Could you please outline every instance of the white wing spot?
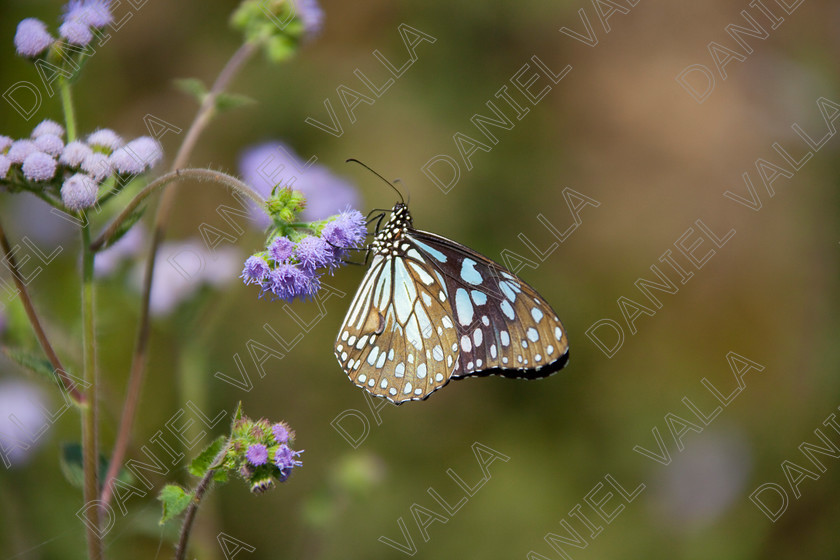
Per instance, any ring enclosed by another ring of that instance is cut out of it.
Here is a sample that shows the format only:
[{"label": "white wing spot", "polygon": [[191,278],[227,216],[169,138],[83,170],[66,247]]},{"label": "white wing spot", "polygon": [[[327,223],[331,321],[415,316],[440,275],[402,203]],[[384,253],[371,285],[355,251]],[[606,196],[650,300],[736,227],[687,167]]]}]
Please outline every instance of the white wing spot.
[{"label": "white wing spot", "polygon": [[395,376],[396,377],[401,378],[404,376],[405,372],[405,364],[404,362],[400,362],[395,368],[394,372]]},{"label": "white wing spot", "polygon": [[378,369],[381,369],[385,363],[387,356],[385,352],[381,352],[378,359],[375,367]]},{"label": "white wing spot", "polygon": [[448,355],[446,358],[447,366],[451,368],[453,361],[453,359],[452,355]]},{"label": "white wing spot", "polygon": [[356,336],[354,335],[355,336],[351,336],[347,342],[349,346],[353,346],[356,341]]},{"label": "white wing spot", "polygon": [[414,354],[408,354],[407,359],[410,364],[413,364],[415,360],[414,358]]},{"label": "white wing spot", "polygon": [[537,342],[539,339],[539,334],[538,332],[535,328],[531,327],[527,330],[527,338],[533,342]]},{"label": "white wing spot", "polygon": [[487,300],[487,296],[483,292],[476,290],[472,290],[471,295],[472,299],[476,305],[482,305],[486,304]]},{"label": "white wing spot", "polygon": [[432,354],[435,360],[439,362],[443,360],[444,356],[444,354],[441,345],[436,345],[433,349]]},{"label": "white wing spot", "polygon": [[367,361],[369,365],[374,365],[375,362],[379,353],[379,348],[378,346],[374,346],[369,353]]},{"label": "white wing spot", "polygon": [[480,346],[482,344],[483,338],[483,334],[481,329],[476,329],[473,334],[473,340],[476,347]]},{"label": "white wing spot", "polygon": [[404,394],[408,394],[411,392],[412,386],[410,382],[406,382],[403,391]]},{"label": "white wing spot", "polygon": [[452,347],[452,351],[455,352],[457,352],[458,348],[458,344],[457,343],[453,343]]},{"label": "white wing spot", "polygon": [[540,354],[536,354],[534,357],[535,362],[536,361],[540,361],[542,360],[542,356]]},{"label": "white wing spot", "polygon": [[513,309],[510,303],[506,300],[500,304],[500,308],[507,318],[511,320],[515,320],[515,314]]},{"label": "white wing spot", "polygon": [[394,358],[395,352],[394,348],[391,348],[388,353],[388,360],[393,360]]},{"label": "white wing spot", "polygon": [[427,373],[427,367],[425,363],[423,363],[418,366],[416,371],[417,375],[418,378],[421,379],[425,378]]},{"label": "white wing spot", "polygon": [[346,361],[347,359],[347,354],[346,352],[342,352],[341,357],[342,361]]},{"label": "white wing spot", "polygon": [[371,377],[368,381],[368,385],[371,387],[373,387],[375,384],[375,380],[372,378]]},{"label": "white wing spot", "polygon": [[462,262],[460,274],[461,277],[464,281],[474,285],[479,285],[482,281],[481,275],[475,268],[476,262],[466,257]]},{"label": "white wing spot", "polygon": [[546,349],[546,353],[549,355],[554,353],[554,349],[553,345],[548,345],[548,346]]},{"label": "white wing spot", "polygon": [[430,296],[425,291],[421,293],[421,294],[423,301],[426,306],[431,306],[432,302],[432,300]]},{"label": "white wing spot", "polygon": [[509,360],[508,359],[507,357],[502,357],[502,362],[505,364],[507,364]]},{"label": "white wing spot", "polygon": [[554,333],[557,340],[560,341],[562,338],[562,331],[559,327],[555,327]]},{"label": "white wing spot", "polygon": [[365,374],[360,374],[358,378],[358,382],[363,383],[367,380],[367,378]]},{"label": "white wing spot", "polygon": [[517,358],[518,362],[521,363],[523,362],[523,359],[521,355],[518,355]]},{"label": "white wing spot", "polygon": [[497,349],[496,344],[492,344],[494,345],[491,345],[490,350],[491,358],[495,359],[497,356]]},{"label": "white wing spot", "polygon": [[528,346],[528,344],[526,340],[522,340],[521,343],[521,344],[523,348],[527,348]]},{"label": "white wing spot", "polygon": [[336,347],[336,351],[338,352],[342,352],[344,348],[345,347],[341,344],[338,344]]},{"label": "white wing spot", "polygon": [[500,333],[500,337],[502,345],[506,347],[509,345],[510,341],[509,333],[506,331],[501,331]]},{"label": "white wing spot", "polygon": [[380,383],[380,387],[383,389],[387,388],[388,384],[387,378],[383,378]]},{"label": "white wing spot", "polygon": [[439,298],[441,302],[445,301],[446,297],[443,291],[440,291],[438,295]]},{"label": "white wing spot", "polygon": [[441,321],[444,327],[445,327],[450,330],[454,326],[450,317],[445,315],[442,319]]},{"label": "white wing spot", "polygon": [[342,341],[346,341],[348,340],[349,332],[345,330],[342,334],[341,339]]},{"label": "white wing spot", "polygon": [[474,365],[472,361],[469,361],[466,367],[467,370],[473,370]]},{"label": "white wing spot", "polygon": [[389,389],[389,394],[392,396],[394,396],[398,393],[397,392],[396,388],[393,387]]},{"label": "white wing spot", "polygon": [[471,324],[473,317],[473,307],[468,294],[466,290],[460,287],[456,292],[455,300],[459,323],[465,326]]},{"label": "white wing spot", "polygon": [[535,308],[532,308],[531,313],[532,317],[536,323],[540,323],[539,322],[543,317],[543,313],[537,307],[533,307]]},{"label": "white wing spot", "polygon": [[414,392],[414,394],[420,396],[422,392],[421,388],[416,388]]},{"label": "white wing spot", "polygon": [[488,317],[487,315],[483,315],[481,318],[482,323],[486,326],[489,326],[490,322]]},{"label": "white wing spot", "polygon": [[481,367],[483,362],[482,361],[481,359],[477,359],[476,362],[476,367],[479,368]]},{"label": "white wing spot", "polygon": [[358,349],[362,349],[367,341],[368,339],[368,335],[363,335],[358,341],[356,345],[357,350]]},{"label": "white wing spot", "polygon": [[461,347],[464,352],[470,352],[472,348],[472,345],[470,340],[468,336],[465,335],[461,337]]},{"label": "white wing spot", "polygon": [[438,382],[442,382],[443,380],[443,374],[439,373],[438,372],[435,376],[435,381]]}]

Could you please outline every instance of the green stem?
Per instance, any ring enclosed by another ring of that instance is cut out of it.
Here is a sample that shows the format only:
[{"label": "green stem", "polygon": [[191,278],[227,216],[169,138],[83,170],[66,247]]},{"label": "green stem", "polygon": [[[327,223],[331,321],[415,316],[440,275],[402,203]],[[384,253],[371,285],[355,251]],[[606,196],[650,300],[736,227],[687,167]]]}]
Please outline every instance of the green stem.
[{"label": "green stem", "polygon": [[76,129],[74,108],[73,105],[71,87],[67,79],[61,79],[59,91],[62,103],[65,120],[65,125],[68,143],[74,141],[76,137]]},{"label": "green stem", "polygon": [[[97,396],[98,378],[95,355],[94,304],[93,278],[94,274],[94,253],[90,249],[90,226],[88,221],[82,228],[82,273],[83,363],[84,380],[89,384],[88,393],[88,405],[82,410],[82,440],[83,450],[84,496],[85,504],[94,504],[98,496],[98,458],[97,415],[98,409]],[[103,556],[102,543],[96,528],[100,526],[100,508],[96,506],[96,518],[95,527],[87,526],[87,539],[89,560],[101,560]]]},{"label": "green stem", "polygon": [[176,549],[175,560],[184,560],[186,554],[187,546],[190,534],[197,512],[205,493],[209,490],[216,469],[229,450],[230,442],[228,441],[214,459],[209,469],[196,488],[193,499],[188,507],[181,529],[178,544]]}]

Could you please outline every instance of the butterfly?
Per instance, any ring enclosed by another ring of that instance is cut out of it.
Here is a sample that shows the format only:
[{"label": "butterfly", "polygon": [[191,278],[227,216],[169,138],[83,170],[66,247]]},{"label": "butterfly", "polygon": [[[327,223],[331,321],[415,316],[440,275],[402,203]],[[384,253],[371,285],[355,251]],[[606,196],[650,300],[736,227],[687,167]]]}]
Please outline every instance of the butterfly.
[{"label": "butterfly", "polygon": [[536,379],[548,376],[564,367],[568,361],[569,347],[566,333],[556,313],[535,290],[504,267],[465,246],[436,234],[414,229],[408,207],[404,202],[397,202],[387,222],[377,232],[368,249],[374,257],[350,305],[335,342],[335,356],[353,383],[373,394],[398,404],[411,400],[423,400],[453,379],[494,374],[512,378]]}]

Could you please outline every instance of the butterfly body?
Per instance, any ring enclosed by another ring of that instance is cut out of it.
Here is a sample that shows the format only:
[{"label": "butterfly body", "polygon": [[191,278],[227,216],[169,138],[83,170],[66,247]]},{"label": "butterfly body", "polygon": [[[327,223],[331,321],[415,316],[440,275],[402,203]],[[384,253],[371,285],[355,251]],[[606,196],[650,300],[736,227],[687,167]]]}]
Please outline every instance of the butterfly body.
[{"label": "butterfly body", "polygon": [[398,404],[410,400],[422,400],[454,379],[495,374],[507,377],[534,379],[548,376],[562,368],[568,361],[568,342],[565,331],[555,312],[536,291],[508,270],[467,247],[435,234],[414,229],[411,216],[405,203],[396,203],[385,225],[378,232],[370,247],[373,257],[369,268],[348,310],[335,344],[335,355],[344,370],[356,385]]}]

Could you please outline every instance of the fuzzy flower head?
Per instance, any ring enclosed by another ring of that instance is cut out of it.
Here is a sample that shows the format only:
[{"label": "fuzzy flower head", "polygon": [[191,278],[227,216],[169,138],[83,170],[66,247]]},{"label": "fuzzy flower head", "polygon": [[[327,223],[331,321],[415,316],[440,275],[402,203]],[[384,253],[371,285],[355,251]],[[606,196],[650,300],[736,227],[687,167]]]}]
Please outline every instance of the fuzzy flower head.
[{"label": "fuzzy flower head", "polygon": [[263,257],[255,255],[250,257],[246,260],[244,269],[240,277],[245,281],[246,285],[252,283],[261,284],[267,277],[270,271],[269,265]]},{"label": "fuzzy flower head", "polygon": [[77,20],[70,20],[63,23],[59,28],[59,35],[70,44],[81,46],[89,45],[93,38],[93,34],[90,27]]},{"label": "fuzzy flower head", "polygon": [[13,143],[15,141],[11,137],[0,135],[0,153],[5,153],[8,149]]},{"label": "fuzzy flower head", "polygon": [[249,446],[246,452],[246,459],[254,466],[260,466],[266,464],[268,457],[267,447],[264,444],[258,443]]},{"label": "fuzzy flower head", "polygon": [[62,151],[59,161],[63,165],[70,167],[79,167],[86,158],[93,153],[90,147],[86,144],[80,141],[73,141],[66,145]]},{"label": "fuzzy flower head", "polygon": [[7,155],[12,163],[22,164],[26,157],[35,152],[39,151],[34,142],[30,140],[19,140],[14,142],[9,149]]},{"label": "fuzzy flower head", "polygon": [[43,135],[47,134],[54,135],[61,138],[64,134],[64,128],[56,122],[49,119],[45,119],[34,128],[31,137],[36,139]]},{"label": "fuzzy flower head", "polygon": [[10,168],[12,164],[11,160],[4,154],[0,154],[0,179],[4,179],[7,175]]},{"label": "fuzzy flower head", "polygon": [[77,22],[86,26],[98,28],[102,28],[113,21],[113,17],[110,10],[110,0],[71,0],[65,7],[65,13],[62,19],[66,22]]},{"label": "fuzzy flower head", "polygon": [[279,444],[285,444],[289,442],[289,440],[294,438],[294,433],[288,425],[284,422],[280,422],[272,425],[272,433],[276,442]]},{"label": "fuzzy flower head", "polygon": [[318,277],[308,273],[298,266],[291,264],[281,264],[271,271],[268,276],[264,290],[271,293],[275,298],[284,300],[290,302],[296,298],[305,299],[312,297],[320,288],[320,282]]},{"label": "fuzzy flower head", "polygon": [[18,54],[28,57],[36,57],[48,49],[53,44],[54,39],[48,32],[45,24],[41,21],[35,18],[26,18],[19,23],[17,29],[14,39],[14,43]]},{"label": "fuzzy flower head", "polygon": [[113,152],[124,145],[123,140],[113,131],[109,129],[99,129],[89,135],[87,139],[87,144],[93,148],[104,148],[109,153]]},{"label": "fuzzy flower head", "polygon": [[274,240],[269,247],[269,253],[274,262],[278,264],[286,264],[295,252],[295,244],[287,237],[282,236],[274,239]]},{"label": "fuzzy flower head", "polygon": [[[298,458],[301,452],[294,449],[294,431],[284,423],[271,424],[267,419],[253,420],[242,414],[239,409],[232,424],[228,453],[223,462],[223,467],[231,473],[244,479],[254,493],[262,493],[274,486],[276,482],[285,482],[293,469],[303,465]],[[283,442],[279,442],[275,434],[278,426],[284,426]]]},{"label": "fuzzy flower head", "polygon": [[113,152],[110,157],[113,168],[118,172],[124,174],[139,174],[144,172],[158,163],[162,158],[162,150],[158,141],[150,137],[139,137]]},{"label": "fuzzy flower head", "polygon": [[358,210],[347,210],[342,212],[333,220],[325,225],[322,232],[323,238],[342,253],[348,251],[346,250],[359,248],[363,245],[367,231],[364,217]]},{"label": "fuzzy flower head", "polygon": [[53,178],[55,174],[57,163],[55,159],[44,152],[36,151],[27,156],[24,161],[22,166],[22,170],[25,178],[34,182],[47,181]]},{"label": "fuzzy flower head", "polygon": [[62,153],[64,149],[64,144],[60,137],[54,134],[47,133],[39,136],[34,140],[35,147],[42,152],[47,153],[55,157],[59,157]]},{"label": "fuzzy flower head", "polygon": [[295,248],[295,256],[303,269],[311,273],[320,268],[333,268],[337,266],[336,255],[333,249],[325,239],[311,235],[305,237],[299,242]]},{"label": "fuzzy flower head", "polygon": [[113,170],[112,164],[108,156],[104,153],[94,152],[85,157],[81,164],[82,170],[98,182],[102,182],[105,178],[111,174]]},{"label": "fuzzy flower head", "polygon": [[97,192],[97,185],[93,179],[89,176],[81,173],[77,173],[66,180],[62,186],[60,192],[62,201],[67,208],[75,211],[79,211],[93,206],[96,200]]}]

